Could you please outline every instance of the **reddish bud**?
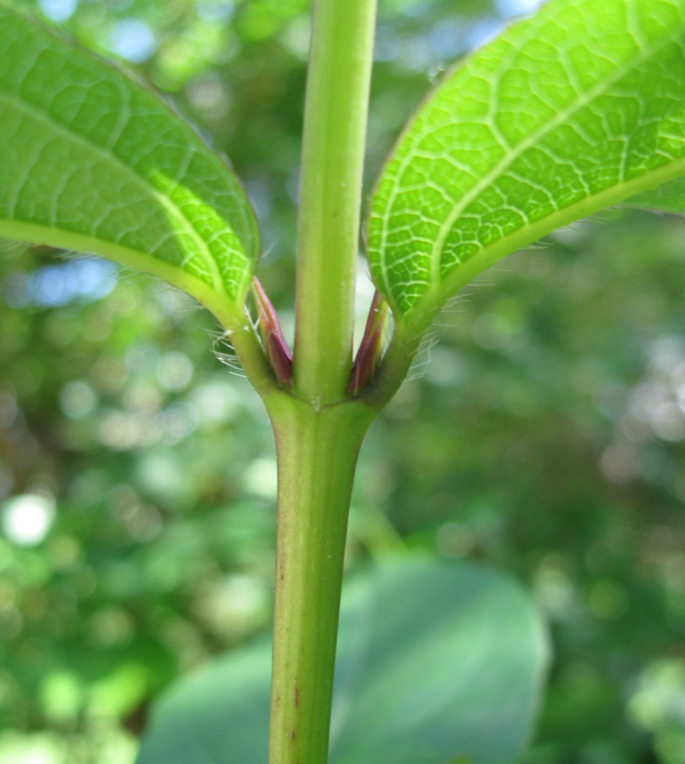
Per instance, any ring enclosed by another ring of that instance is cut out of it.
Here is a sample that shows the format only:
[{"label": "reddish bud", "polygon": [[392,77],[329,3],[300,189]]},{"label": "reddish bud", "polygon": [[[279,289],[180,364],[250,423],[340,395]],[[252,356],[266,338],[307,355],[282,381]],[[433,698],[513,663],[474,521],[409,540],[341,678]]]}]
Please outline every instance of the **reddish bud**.
[{"label": "reddish bud", "polygon": [[371,307],[363,337],[353,364],[347,392],[352,395],[357,395],[367,387],[374,377],[381,360],[384,348],[384,334],[389,315],[389,307],[380,294],[376,291]]},{"label": "reddish bud", "polygon": [[253,294],[257,308],[260,326],[267,356],[278,380],[285,386],[291,386],[293,381],[292,355],[283,334],[277,313],[256,276],[253,280]]}]

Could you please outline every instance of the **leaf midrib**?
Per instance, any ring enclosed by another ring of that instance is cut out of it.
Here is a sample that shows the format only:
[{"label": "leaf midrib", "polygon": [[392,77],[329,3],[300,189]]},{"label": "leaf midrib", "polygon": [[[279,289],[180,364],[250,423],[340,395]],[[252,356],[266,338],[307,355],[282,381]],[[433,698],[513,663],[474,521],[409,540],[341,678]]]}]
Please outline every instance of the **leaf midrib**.
[{"label": "leaf midrib", "polygon": [[[612,86],[641,63],[649,59],[663,48],[672,43],[685,29],[685,24],[681,24],[672,34],[666,36],[657,44],[639,51],[638,55],[625,62],[615,70],[613,74],[594,87],[579,95],[578,99],[561,111],[555,117],[519,143],[487,174],[464,195],[441,226],[431,253],[431,280],[435,282],[442,280],[441,267],[441,257],[445,242],[455,223],[464,210],[499,177],[527,150],[533,147],[557,127],[563,124],[592,101],[603,94]],[[562,209],[554,202],[554,198],[550,195],[557,212]],[[531,225],[524,210],[518,210],[526,217],[527,225]],[[597,194],[589,194],[586,198],[590,198]],[[624,176],[621,180],[625,182]]]},{"label": "leaf midrib", "polygon": [[[115,154],[106,152],[102,147],[85,136],[67,127],[47,113],[40,110],[21,97],[0,89],[0,99],[21,110],[30,116],[47,124],[61,133],[73,142],[82,144],[90,149],[107,161],[115,164],[126,173],[149,194],[159,201],[180,224],[197,244],[205,256],[211,271],[214,288],[228,296],[225,285],[221,277],[218,265],[212,254],[206,242],[201,236],[193,224],[173,200],[153,186],[145,176],[140,173],[133,167],[122,160]],[[175,179],[175,184],[180,185]]]}]

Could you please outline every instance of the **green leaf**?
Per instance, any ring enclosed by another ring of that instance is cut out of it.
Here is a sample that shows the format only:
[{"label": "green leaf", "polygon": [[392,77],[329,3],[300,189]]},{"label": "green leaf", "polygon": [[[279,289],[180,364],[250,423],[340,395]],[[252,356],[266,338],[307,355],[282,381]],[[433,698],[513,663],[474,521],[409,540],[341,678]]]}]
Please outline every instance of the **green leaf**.
[{"label": "green leaf", "polygon": [[534,17],[517,23],[450,73],[409,124],[382,174],[373,197],[368,232],[368,251],[374,280],[397,314],[411,323],[426,324],[451,294],[498,259],[579,218],[685,175],[685,0],[552,0]]},{"label": "green leaf", "polygon": [[[413,561],[386,566],[352,583],[345,592],[341,617],[331,733],[330,764],[444,764],[455,759],[476,764],[514,764],[526,745],[537,708],[546,660],[546,643],[537,614],[519,588],[499,574],[482,567]],[[174,688],[156,708],[150,732],[145,736],[137,764],[265,764],[267,757],[270,663],[270,643],[263,643],[216,662]]]},{"label": "green leaf", "polygon": [[166,104],[128,76],[16,10],[0,4],[0,235],[35,243],[94,253],[162,278],[195,297],[226,322],[241,307],[260,248],[257,224],[245,194],[232,172]]}]

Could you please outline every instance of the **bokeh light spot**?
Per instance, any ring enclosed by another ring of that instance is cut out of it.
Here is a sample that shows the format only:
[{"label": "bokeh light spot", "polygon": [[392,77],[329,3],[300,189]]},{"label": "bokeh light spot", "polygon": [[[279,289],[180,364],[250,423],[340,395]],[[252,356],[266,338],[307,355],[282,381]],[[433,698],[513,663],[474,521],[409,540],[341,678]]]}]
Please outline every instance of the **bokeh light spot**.
[{"label": "bokeh light spot", "polygon": [[53,499],[37,494],[25,494],[9,498],[2,506],[2,529],[5,536],[16,545],[29,547],[38,545],[43,541],[49,532],[53,522],[55,513],[55,503]]}]

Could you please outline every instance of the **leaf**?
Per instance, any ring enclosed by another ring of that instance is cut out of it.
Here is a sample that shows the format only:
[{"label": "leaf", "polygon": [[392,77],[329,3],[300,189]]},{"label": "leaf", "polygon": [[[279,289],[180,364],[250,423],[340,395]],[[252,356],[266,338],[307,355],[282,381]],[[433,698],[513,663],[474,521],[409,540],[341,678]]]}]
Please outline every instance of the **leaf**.
[{"label": "leaf", "polygon": [[373,197],[368,230],[368,253],[375,282],[398,315],[418,325],[426,324],[449,296],[496,260],[579,218],[667,183],[685,173],[685,0],[552,0],[534,17],[517,23],[450,73],[415,116],[400,139],[381,176]]},{"label": "leaf", "polygon": [[[499,574],[482,567],[414,561],[382,567],[346,587],[341,616],[331,732],[330,764],[443,764],[452,760],[481,764],[514,764],[527,742],[537,708],[546,661],[546,643],[537,614],[519,588]],[[180,683],[157,705],[151,728],[144,740],[137,764],[264,764],[267,760],[270,663],[270,643],[262,643],[222,659]]]},{"label": "leaf", "polygon": [[0,236],[79,251],[91,252],[153,274],[190,293],[222,319],[228,319],[242,304],[260,248],[257,224],[243,189],[223,161],[209,150],[196,133],[166,106],[160,99],[120,71],[72,44],[22,13],[0,4]]}]

